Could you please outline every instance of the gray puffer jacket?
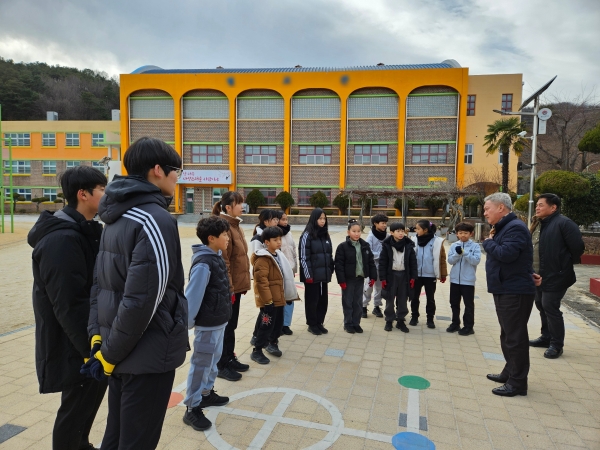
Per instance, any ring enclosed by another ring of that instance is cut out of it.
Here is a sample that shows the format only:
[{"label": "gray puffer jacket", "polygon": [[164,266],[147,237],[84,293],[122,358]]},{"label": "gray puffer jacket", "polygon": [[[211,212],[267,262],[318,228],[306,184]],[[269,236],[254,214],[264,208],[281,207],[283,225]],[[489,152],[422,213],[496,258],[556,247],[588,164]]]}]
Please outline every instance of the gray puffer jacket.
[{"label": "gray puffer jacket", "polygon": [[89,336],[100,334],[102,338],[101,352],[106,361],[116,366],[113,373],[139,374],[152,373],[162,373],[173,370],[183,363],[189,345],[187,327],[187,302],[183,292],[184,281],[179,234],[176,221],[167,210],[169,202],[155,185],[140,177],[130,176],[125,177],[115,176],[115,180],[108,185],[99,207],[99,214],[105,225],[97,258],[90,298]]}]

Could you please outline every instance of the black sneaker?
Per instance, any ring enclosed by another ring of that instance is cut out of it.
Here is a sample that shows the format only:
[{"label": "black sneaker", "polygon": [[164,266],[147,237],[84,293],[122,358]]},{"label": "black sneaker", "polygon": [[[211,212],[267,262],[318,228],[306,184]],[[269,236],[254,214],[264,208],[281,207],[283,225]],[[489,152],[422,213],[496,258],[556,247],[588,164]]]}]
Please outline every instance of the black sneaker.
[{"label": "black sneaker", "polygon": [[379,306],[375,306],[372,312],[376,317],[381,318],[383,317],[383,314]]},{"label": "black sneaker", "polygon": [[223,406],[229,403],[229,397],[219,396],[212,388],[208,396],[202,396],[202,400],[199,406],[200,408],[204,408],[212,406]]},{"label": "black sneaker", "polygon": [[230,368],[237,372],[244,372],[248,370],[250,366],[248,364],[244,364],[240,362],[236,356],[234,356],[229,362],[229,364],[228,364]]},{"label": "black sneaker", "polygon": [[315,335],[319,335],[323,334],[319,327],[317,326],[310,326],[309,324],[308,329],[308,330],[311,334]]},{"label": "black sneaker", "polygon": [[399,320],[396,324],[396,328],[401,330],[402,332],[407,333],[410,331],[403,320]]},{"label": "black sneaker", "polygon": [[347,333],[354,334],[356,332],[353,326],[351,325],[344,325],[344,329]]},{"label": "black sneaker", "polygon": [[183,422],[187,425],[191,426],[194,430],[199,431],[204,431],[208,429],[212,426],[212,422],[204,416],[202,409],[198,406],[191,409],[188,407],[183,417]]},{"label": "black sneaker", "polygon": [[250,357],[254,361],[262,365],[269,364],[270,360],[263,354],[262,349],[254,348],[252,353]]},{"label": "black sneaker", "polygon": [[363,307],[362,316],[362,318],[367,318],[368,314],[367,316],[367,307]]},{"label": "black sneaker", "polygon": [[447,332],[452,333],[460,330],[460,325],[458,324],[452,323],[446,330]]},{"label": "black sneaker", "polygon": [[409,325],[414,326],[416,326],[418,323],[418,319],[414,317],[412,317],[409,323]]},{"label": "black sneaker", "polygon": [[253,335],[250,341],[250,343],[253,347],[255,345],[256,341],[256,336]]},{"label": "black sneaker", "polygon": [[434,324],[433,320],[427,320],[426,324],[428,328],[433,329],[435,328],[435,324]]},{"label": "black sneaker", "polygon": [[281,351],[278,347],[277,343],[268,343],[270,344],[266,347],[266,351],[272,355],[277,357],[281,357],[282,356],[282,352]]},{"label": "black sneaker", "polygon": [[388,331],[392,331],[392,321],[386,321],[386,323],[384,329],[384,330],[390,332]]},{"label": "black sneaker", "polygon": [[285,335],[292,335],[293,333],[293,331],[287,326],[283,326],[282,329],[282,333]]},{"label": "black sneaker", "polygon": [[317,325],[318,329],[320,330],[322,334],[326,334],[328,333],[328,329],[326,329],[322,324],[318,324],[320,325]]},{"label": "black sneaker", "polygon": [[219,370],[217,376],[217,377],[225,379],[229,381],[237,381],[241,379],[242,375],[228,366],[227,364],[224,368]]},{"label": "black sneaker", "polygon": [[354,328],[355,332],[358,333],[363,333],[363,331],[362,327],[359,326],[361,325],[355,325]]},{"label": "black sneaker", "polygon": [[459,335],[464,336],[475,334],[473,328],[469,327],[462,327],[458,332]]}]

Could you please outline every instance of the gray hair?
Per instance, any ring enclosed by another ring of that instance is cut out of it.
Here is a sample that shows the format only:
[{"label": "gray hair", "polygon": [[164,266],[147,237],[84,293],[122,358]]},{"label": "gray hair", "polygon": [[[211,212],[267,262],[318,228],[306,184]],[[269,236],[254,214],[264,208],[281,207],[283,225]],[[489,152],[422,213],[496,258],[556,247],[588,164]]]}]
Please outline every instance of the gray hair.
[{"label": "gray hair", "polygon": [[490,201],[495,204],[503,204],[508,211],[512,211],[512,200],[509,194],[500,192],[497,192],[485,197],[484,202]]}]

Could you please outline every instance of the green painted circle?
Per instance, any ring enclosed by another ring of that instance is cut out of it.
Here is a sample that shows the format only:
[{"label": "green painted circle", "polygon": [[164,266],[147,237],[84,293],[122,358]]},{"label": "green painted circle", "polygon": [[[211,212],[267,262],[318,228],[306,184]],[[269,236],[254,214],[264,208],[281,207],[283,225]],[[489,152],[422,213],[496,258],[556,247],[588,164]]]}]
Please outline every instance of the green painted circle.
[{"label": "green painted circle", "polygon": [[424,378],[416,376],[409,375],[407,376],[403,376],[398,379],[399,384],[407,388],[422,390],[426,389],[430,387],[430,382]]}]

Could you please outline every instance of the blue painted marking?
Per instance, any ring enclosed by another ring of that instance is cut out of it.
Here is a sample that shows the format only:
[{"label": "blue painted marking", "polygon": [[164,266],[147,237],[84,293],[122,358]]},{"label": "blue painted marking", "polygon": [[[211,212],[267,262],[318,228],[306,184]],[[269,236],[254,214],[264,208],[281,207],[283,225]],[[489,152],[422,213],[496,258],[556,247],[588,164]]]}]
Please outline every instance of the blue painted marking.
[{"label": "blue painted marking", "polygon": [[493,353],[485,352],[481,352],[483,353],[483,357],[486,359],[501,361],[505,361],[505,360],[502,354]]},{"label": "blue painted marking", "polygon": [[347,84],[349,80],[349,76],[348,75],[344,75],[340,78],[340,82],[344,85],[346,85]]},{"label": "blue painted marking", "polygon": [[396,450],[435,450],[435,444],[426,437],[416,433],[408,432],[401,432],[392,437],[392,444]]},{"label": "blue painted marking", "polygon": [[227,82],[230,86],[234,86],[235,82],[234,78],[233,77],[229,77],[227,78]]},{"label": "blue painted marking", "polygon": [[342,357],[345,353],[345,351],[343,350],[329,348],[325,351],[325,355],[327,356]]},{"label": "blue painted marking", "polygon": [[451,317],[445,316],[436,316],[436,319],[439,320],[450,321],[452,320]]},{"label": "blue painted marking", "polygon": [[28,428],[19,426],[8,423],[0,426],[0,443],[5,442]]},{"label": "blue painted marking", "polygon": [[0,338],[5,336],[19,332],[25,330],[35,327],[35,324],[33,324],[31,325],[17,329],[1,334],[0,333]]},{"label": "blue painted marking", "polygon": [[283,80],[283,84],[290,84],[291,82],[291,78],[288,76],[286,76]]}]

